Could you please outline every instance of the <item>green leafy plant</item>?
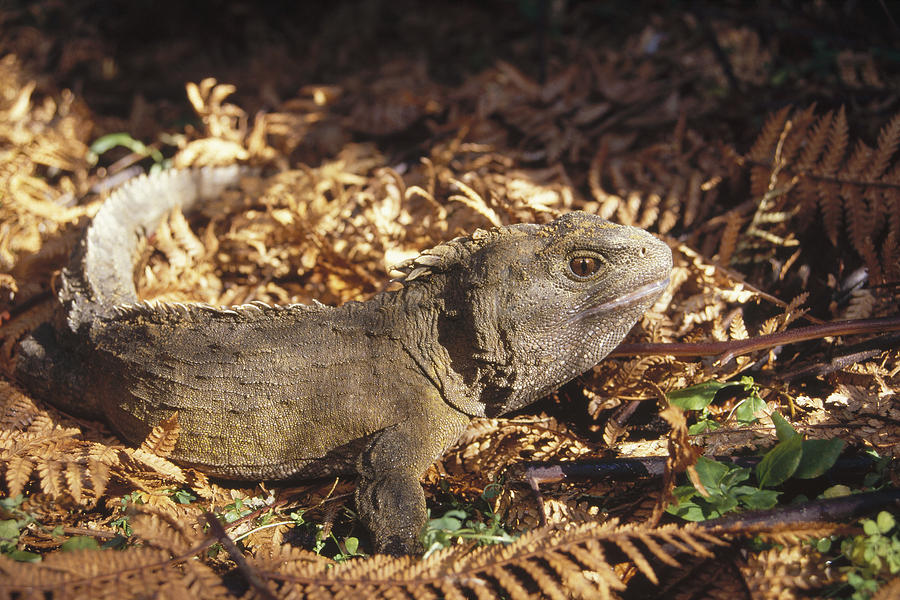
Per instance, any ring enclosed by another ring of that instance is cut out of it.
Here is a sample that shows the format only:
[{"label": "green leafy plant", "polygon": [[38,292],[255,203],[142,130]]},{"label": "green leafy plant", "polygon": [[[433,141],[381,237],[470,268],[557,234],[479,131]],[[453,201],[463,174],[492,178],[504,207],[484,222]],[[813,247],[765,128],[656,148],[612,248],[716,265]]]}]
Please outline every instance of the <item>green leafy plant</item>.
[{"label": "green leafy plant", "polygon": [[[276,520],[276,513],[270,509],[255,519],[255,526],[234,538],[233,542],[238,543],[254,533],[265,529],[287,525],[298,527],[315,529],[315,543],[312,550],[317,554],[322,555],[331,540],[335,545],[338,551],[330,557],[338,563],[352,558],[367,557],[365,553],[359,551],[359,539],[350,535],[341,540],[332,532],[326,534],[324,525],[311,522],[306,520],[304,515],[305,511],[301,510],[291,512],[288,516],[289,520]],[[227,523],[232,523],[254,511],[249,505],[256,505],[259,501],[258,497],[250,499],[237,499],[232,503],[226,506],[220,517]]]},{"label": "green leafy plant", "polygon": [[315,542],[313,550],[316,554],[323,555],[327,546],[329,541],[333,542],[337,548],[337,552],[330,557],[337,562],[342,562],[354,558],[365,558],[367,555],[359,550],[359,539],[352,536],[347,536],[343,540],[339,540],[332,530],[326,534],[324,525],[306,521],[304,517],[304,511],[300,510],[288,514],[291,520],[283,523],[291,523],[299,527],[313,527],[315,530]]},{"label": "green leafy plant", "polygon": [[235,498],[233,502],[224,507],[221,516],[226,523],[232,523],[253,512],[254,508],[249,504],[251,504],[247,499],[239,498]]},{"label": "green leafy plant", "polygon": [[864,534],[842,538],[835,536],[820,539],[815,542],[816,549],[825,555],[831,552],[839,541],[840,556],[829,562],[837,565],[842,560],[850,564],[840,567],[846,578],[845,582],[833,590],[829,597],[846,598],[853,600],[867,600],[872,597],[879,587],[900,573],[900,531],[895,516],[886,511],[882,511],[873,519],[861,519],[860,523]]},{"label": "green leafy plant", "polygon": [[31,516],[20,508],[24,500],[24,496],[20,494],[12,498],[0,498],[0,516],[4,517],[0,521],[0,553],[11,559],[23,562],[37,562],[41,560],[41,556],[35,553],[19,549],[19,538],[25,529],[37,521]]},{"label": "green leafy plant", "polygon": [[780,492],[761,489],[755,486],[743,484],[751,478],[751,469],[720,462],[701,456],[695,466],[700,482],[708,495],[704,496],[692,485],[684,485],[676,487],[673,492],[677,502],[667,509],[669,513],[690,521],[701,521],[715,518],[736,510],[767,509],[776,505]]},{"label": "green leafy plant", "polygon": [[182,488],[183,489],[176,489],[171,491],[171,495],[174,500],[180,504],[190,504],[198,499],[190,490]]},{"label": "green leafy plant", "polygon": [[95,538],[87,536],[73,536],[62,543],[60,549],[64,552],[69,552],[88,549],[93,550],[99,549],[100,545]]},{"label": "green leafy plant", "polygon": [[[765,488],[777,487],[790,478],[809,479],[821,476],[835,463],[844,445],[840,439],[822,440],[805,440],[779,413],[773,413],[772,417],[779,443],[765,454],[753,472],[749,468],[723,463],[704,457],[699,458],[695,468],[702,491],[693,485],[678,486],[672,491],[677,501],[667,509],[669,513],[690,521],[700,521],[715,518],[732,511],[774,508],[781,492]],[[755,474],[758,486],[748,485],[751,474]]]},{"label": "green leafy plant", "polygon": [[842,540],[841,553],[850,560],[851,566],[846,568],[847,583],[855,589],[851,596],[852,600],[865,600],[877,591],[878,586],[900,572],[900,534],[895,517],[887,511],[881,511],[874,520],[868,519],[861,520],[864,534]]},{"label": "green leafy plant", "polygon": [[719,428],[720,424],[713,419],[709,407],[720,390],[731,387],[742,387],[746,395],[734,408],[728,417],[733,416],[739,423],[748,424],[755,422],[759,413],[765,408],[765,403],[759,393],[759,387],[750,376],[743,376],[740,381],[730,382],[722,382],[711,380],[686,388],[667,393],[669,403],[686,410],[698,411],[697,422],[689,426],[689,433],[696,434],[712,431]]},{"label": "green leafy plant", "polygon": [[118,529],[124,537],[130,537],[132,533],[130,521],[130,516],[127,511],[129,504],[144,504],[143,493],[140,491],[135,491],[130,494],[123,496],[120,500],[120,505],[119,510],[121,516],[109,522],[111,527]]},{"label": "green leafy plant", "polygon": [[344,538],[343,542],[339,541],[332,531],[329,535],[330,539],[338,546],[339,552],[332,557],[336,562],[342,562],[354,558],[363,558],[367,556],[366,554],[359,551],[359,542],[358,538],[350,536]]},{"label": "green leafy plant", "polygon": [[773,413],[771,417],[774,423],[779,444],[765,454],[756,468],[756,474],[761,487],[775,487],[792,477],[800,479],[812,479],[820,476],[834,465],[844,446],[844,442],[837,438],[826,440],[805,440],[779,413]]},{"label": "green leafy plant", "polygon": [[[0,553],[10,559],[22,562],[38,562],[42,560],[41,554],[19,549],[21,535],[30,527],[34,527],[48,533],[53,537],[60,537],[64,535],[62,526],[50,528],[38,522],[33,516],[22,510],[21,506],[24,501],[24,496],[20,494],[13,498],[0,498]],[[59,548],[64,552],[86,549],[99,549],[100,545],[94,537],[84,536],[74,536],[64,541]]]},{"label": "green leafy plant", "polygon": [[[480,510],[471,505],[461,505],[445,512],[443,516],[428,520],[422,536],[423,544],[426,550],[425,557],[440,549],[451,546],[454,542],[466,540],[474,541],[481,545],[512,542],[517,537],[505,530],[500,516],[491,509],[489,503],[499,492],[499,485],[489,485],[481,495],[480,500],[487,507]],[[479,513],[484,516],[484,520],[469,516],[470,513]]]},{"label": "green leafy plant", "polygon": [[99,138],[92,143],[89,149],[88,159],[91,164],[96,164],[101,155],[116,147],[123,147],[131,152],[142,156],[151,158],[154,163],[151,168],[151,172],[168,167],[168,162],[163,156],[161,152],[155,148],[150,147],[135,139],[128,133],[121,132],[108,134]]}]

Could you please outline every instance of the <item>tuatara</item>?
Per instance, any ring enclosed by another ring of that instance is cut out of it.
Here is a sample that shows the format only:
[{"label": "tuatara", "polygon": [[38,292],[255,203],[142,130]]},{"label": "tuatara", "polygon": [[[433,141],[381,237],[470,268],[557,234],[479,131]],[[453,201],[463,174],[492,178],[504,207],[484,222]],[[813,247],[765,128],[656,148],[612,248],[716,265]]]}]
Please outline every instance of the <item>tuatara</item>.
[{"label": "tuatara", "polygon": [[16,377],[27,390],[73,413],[102,418],[126,441],[138,444],[154,426],[177,411],[181,431],[171,459],[219,477],[248,480],[357,474],[356,502],[359,514],[373,535],[376,551],[397,554],[417,552],[427,509],[419,477],[455,441],[473,417],[501,415],[535,401],[596,364],[615,347],[666,286],[672,265],[671,249],[641,229],[613,224],[589,213],[571,212],[545,225],[519,224],[482,231],[445,242],[400,265],[403,288],[337,307],[254,303],[225,309],[197,303],[139,303],[132,275],[140,236],[153,233],[168,211],[214,198],[242,176],[239,166],[215,169],[170,171],[130,181],[109,197],[86,230],[62,278],[60,319],[40,327],[20,343]]}]

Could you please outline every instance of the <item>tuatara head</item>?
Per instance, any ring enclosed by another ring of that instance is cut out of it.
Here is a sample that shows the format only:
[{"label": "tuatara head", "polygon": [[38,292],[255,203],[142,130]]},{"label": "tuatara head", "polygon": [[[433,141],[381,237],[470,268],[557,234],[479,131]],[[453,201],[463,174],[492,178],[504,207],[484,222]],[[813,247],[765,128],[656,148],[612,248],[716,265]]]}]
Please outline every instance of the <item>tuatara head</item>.
[{"label": "tuatara head", "polygon": [[464,378],[466,387],[477,392],[454,404],[469,414],[497,415],[525,406],[593,367],[619,344],[640,316],[650,307],[666,287],[672,266],[672,253],[667,245],[641,229],[618,225],[584,212],[571,212],[546,225],[522,224],[476,232],[469,238],[461,238],[435,248],[406,265],[407,272],[452,271],[449,305],[461,304],[444,327],[455,330],[444,334],[452,368]]}]

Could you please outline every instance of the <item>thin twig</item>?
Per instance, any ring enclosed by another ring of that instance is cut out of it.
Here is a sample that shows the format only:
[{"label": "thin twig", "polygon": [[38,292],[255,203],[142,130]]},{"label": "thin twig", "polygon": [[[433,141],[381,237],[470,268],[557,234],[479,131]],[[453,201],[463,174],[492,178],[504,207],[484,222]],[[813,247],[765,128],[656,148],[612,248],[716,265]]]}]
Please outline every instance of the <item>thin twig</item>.
[{"label": "thin twig", "polygon": [[277,600],[260,576],[247,561],[240,550],[229,536],[216,516],[209,512],[205,512],[204,518],[209,526],[212,533],[224,547],[249,585],[253,587],[261,598],[268,600]]},{"label": "thin twig", "polygon": [[659,355],[697,357],[704,356],[718,356],[719,364],[725,364],[734,358],[758,350],[767,349],[782,345],[818,339],[831,336],[882,333],[888,331],[900,331],[900,317],[890,317],[841,321],[809,326],[747,339],[716,342],[684,343],[653,343],[621,344],[609,356]]}]

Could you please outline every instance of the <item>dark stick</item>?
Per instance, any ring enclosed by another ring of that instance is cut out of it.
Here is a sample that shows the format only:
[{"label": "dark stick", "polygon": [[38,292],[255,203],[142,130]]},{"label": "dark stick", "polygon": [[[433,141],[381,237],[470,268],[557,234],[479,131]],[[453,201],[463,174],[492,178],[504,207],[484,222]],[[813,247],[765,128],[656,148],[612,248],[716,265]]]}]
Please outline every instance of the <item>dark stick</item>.
[{"label": "dark stick", "polygon": [[786,344],[795,343],[832,336],[877,333],[900,330],[900,317],[879,318],[839,321],[825,324],[808,326],[777,333],[759,336],[750,339],[719,342],[681,343],[652,343],[622,344],[612,351],[608,356],[653,355],[686,356],[692,357],[705,356],[719,356],[719,363],[724,364],[737,356]]},{"label": "dark stick", "polygon": [[[645,478],[655,478],[663,476],[667,457],[631,457],[609,459],[548,462],[526,462],[511,466],[507,471],[510,477],[527,481],[532,488],[543,483],[551,483],[567,480],[605,480],[628,481]],[[862,456],[839,458],[828,472],[865,469],[874,463],[874,459],[866,455]],[[744,457],[711,457],[716,461],[730,463],[741,467],[752,468],[761,461],[762,457],[748,456]]]}]

